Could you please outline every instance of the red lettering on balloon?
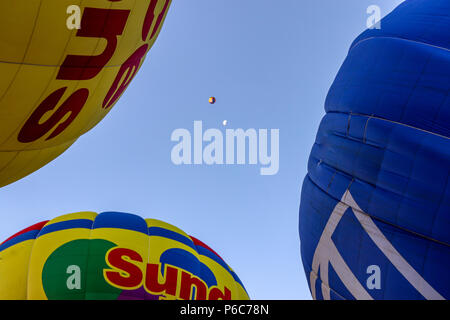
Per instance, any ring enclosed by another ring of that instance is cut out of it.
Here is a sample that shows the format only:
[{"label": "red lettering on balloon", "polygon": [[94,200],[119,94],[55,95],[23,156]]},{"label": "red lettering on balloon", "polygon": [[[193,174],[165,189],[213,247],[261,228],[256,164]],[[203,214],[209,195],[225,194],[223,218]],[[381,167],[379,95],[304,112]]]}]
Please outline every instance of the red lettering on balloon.
[{"label": "red lettering on balloon", "polygon": [[[155,13],[154,13],[158,0],[151,0],[146,15],[142,31],[142,41],[146,41],[148,34],[153,23],[155,17]],[[154,27],[150,37],[150,41],[153,38],[160,26],[167,10],[170,2],[170,0],[165,0],[165,3],[163,9],[159,15],[157,19]]]},{"label": "red lettering on balloon", "polygon": [[[231,300],[232,294],[230,290],[225,286],[223,292],[216,286],[209,288],[206,283],[199,278],[177,267],[167,265],[161,280],[160,274],[161,264],[146,263],[145,278],[143,285],[144,290],[152,294],[165,294],[177,297],[178,284],[180,286],[178,297],[185,300],[195,299],[198,300],[220,300]],[[107,281],[114,286],[124,289],[132,290],[138,288],[142,283],[144,276],[142,270],[134,262],[142,263],[143,260],[140,254],[133,250],[129,249],[116,247],[107,253],[106,260],[111,269],[104,270],[104,276]],[[181,280],[177,280],[181,272]],[[195,296],[192,295],[195,287]]]},{"label": "red lettering on balloon", "polygon": [[[115,103],[128,86],[136,74],[138,70],[140,64],[148,49],[148,44],[145,44],[136,50],[124,63],[121,67],[113,83],[104,100],[103,104],[103,108],[106,109]],[[124,78],[125,72],[126,74]]]},{"label": "red lettering on balloon", "polygon": [[223,288],[225,289],[225,292],[223,292],[218,288],[216,287],[211,289],[208,298],[208,300],[220,300],[218,299],[225,300],[231,300],[231,292],[227,287]]},{"label": "red lettering on balloon", "polygon": [[[134,288],[140,285],[143,279],[142,272],[139,267],[132,263],[126,260],[125,257],[132,261],[139,262],[143,262],[142,257],[135,251],[129,249],[121,248],[115,248],[110,251],[107,257],[107,260],[110,266],[120,271],[110,270],[105,270],[104,275],[110,282],[120,287],[127,288]],[[124,271],[128,276],[123,275]]]},{"label": "red lettering on balloon", "polygon": [[159,274],[160,264],[147,264],[145,289],[149,292],[154,293],[166,293],[175,296],[177,289],[177,283],[178,271],[175,267],[167,266],[164,278],[164,283],[159,283]]},{"label": "red lettering on balloon", "polygon": [[190,275],[189,273],[182,271],[181,282],[180,294],[179,295],[181,299],[186,300],[191,300],[191,293],[194,285],[196,288],[196,297],[192,297],[196,300],[206,300],[207,294],[208,289],[205,283],[198,278]]},{"label": "red lettering on balloon", "polygon": [[77,37],[85,37],[102,38],[106,39],[107,43],[106,47],[103,53],[97,56],[68,55],[61,66],[57,78],[61,80],[86,80],[94,78],[108,62],[112,58],[117,46],[117,37],[122,34],[129,16],[130,10],[119,10],[91,8],[85,8],[81,22],[81,29],[78,30]]},{"label": "red lettering on balloon", "polygon": [[32,142],[42,137],[58,124],[66,115],[70,114],[68,118],[55,129],[46,140],[52,139],[61,133],[70,125],[80,112],[85,104],[89,95],[88,89],[80,89],[73,93],[53,114],[48,120],[41,124],[40,121],[45,114],[55,108],[68,87],[64,87],[57,90],[51,94],[39,105],[26,122],[19,133],[18,137],[18,141],[24,143]]}]

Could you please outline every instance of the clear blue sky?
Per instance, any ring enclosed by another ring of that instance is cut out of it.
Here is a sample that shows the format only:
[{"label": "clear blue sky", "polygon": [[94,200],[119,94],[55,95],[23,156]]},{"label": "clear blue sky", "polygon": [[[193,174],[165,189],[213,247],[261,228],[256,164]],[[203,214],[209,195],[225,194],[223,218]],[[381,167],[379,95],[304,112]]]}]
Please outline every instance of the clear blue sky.
[{"label": "clear blue sky", "polygon": [[[307,169],[307,161],[320,120],[324,114],[323,104],[328,90],[354,38],[366,28],[367,7],[374,4],[380,6],[383,17],[402,1],[398,0],[190,0],[173,0],[163,30],[139,73],[116,106],[100,124],[81,138],[64,154],[42,169],[16,183],[0,189],[0,211],[3,216],[0,231],[0,242],[12,234],[34,223],[68,213],[80,211],[121,211],[163,220],[173,224],[203,241],[217,251],[238,274],[253,299],[311,299],[300,258],[298,228],[298,213],[301,185]],[[193,120],[203,120],[203,127],[226,130],[221,121],[228,120],[228,129],[280,129],[280,166],[278,174],[271,176],[260,176],[259,165],[177,166],[171,162],[171,151],[175,143],[170,140],[171,133],[178,128],[186,128],[193,132]],[[215,105],[207,104],[210,96],[218,97]]]}]

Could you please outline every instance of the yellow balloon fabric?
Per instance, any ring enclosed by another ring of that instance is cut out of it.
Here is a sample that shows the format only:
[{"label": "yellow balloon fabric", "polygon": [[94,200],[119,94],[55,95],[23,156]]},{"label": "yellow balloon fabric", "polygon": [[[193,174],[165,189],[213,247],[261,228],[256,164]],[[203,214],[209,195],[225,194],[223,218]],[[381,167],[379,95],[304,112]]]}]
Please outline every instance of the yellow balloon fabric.
[{"label": "yellow balloon fabric", "polygon": [[158,220],[146,219],[128,213],[108,212],[98,214],[91,212],[82,212],[61,216],[50,221],[41,222],[21,231],[0,244],[0,299],[40,299],[75,300],[81,299],[92,300],[96,299],[109,300],[170,300],[174,299],[189,300],[245,300],[250,299],[241,281],[235,273],[216,252],[200,241],[172,225]]},{"label": "yellow balloon fabric", "polygon": [[172,0],[6,0],[0,2],[0,187],[7,185],[37,170],[61,154],[81,136],[96,125],[105,116],[120,97],[138,71],[158,35]]}]

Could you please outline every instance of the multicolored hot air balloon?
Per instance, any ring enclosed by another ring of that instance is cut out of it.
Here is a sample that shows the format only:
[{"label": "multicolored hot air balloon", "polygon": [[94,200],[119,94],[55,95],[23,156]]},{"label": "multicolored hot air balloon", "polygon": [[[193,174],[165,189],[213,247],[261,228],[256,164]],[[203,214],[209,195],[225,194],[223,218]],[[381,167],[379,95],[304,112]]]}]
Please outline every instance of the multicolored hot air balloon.
[{"label": "multicolored hot air balloon", "polygon": [[[158,35],[172,0],[94,0],[85,1],[59,0],[16,0],[0,2],[0,187],[7,185],[37,170],[61,154],[81,136],[92,128],[109,112],[135,76]],[[79,26],[75,26],[78,14]]]},{"label": "multicolored hot air balloon", "polygon": [[0,244],[0,299],[47,299],[70,300],[80,299],[147,300],[175,299],[192,300],[236,300],[249,299],[243,284],[235,273],[218,254],[205,244],[174,226],[158,220],[146,219],[128,213],[109,212],[98,214],[91,212],[82,212],[61,216],[52,220],[39,223],[21,231]]},{"label": "multicolored hot air balloon", "polygon": [[216,102],[216,98],[214,97],[210,97],[209,100],[210,105],[211,104],[215,104]]},{"label": "multicolored hot air balloon", "polygon": [[450,2],[446,0],[408,0],[381,21],[381,29],[368,30],[356,39],[328,94],[325,108],[327,112],[321,123],[309,161],[307,177],[304,181],[301,199],[299,226],[303,264],[314,299],[450,299],[450,158]]}]

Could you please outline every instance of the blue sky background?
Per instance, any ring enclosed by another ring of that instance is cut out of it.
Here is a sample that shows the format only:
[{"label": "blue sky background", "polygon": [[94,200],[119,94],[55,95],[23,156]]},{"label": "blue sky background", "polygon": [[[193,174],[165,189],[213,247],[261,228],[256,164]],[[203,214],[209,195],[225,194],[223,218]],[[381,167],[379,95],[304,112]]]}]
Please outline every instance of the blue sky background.
[{"label": "blue sky background", "polygon": [[[42,169],[16,183],[0,189],[0,211],[3,215],[0,231],[0,242],[14,233],[34,223],[68,213],[82,211],[123,211],[172,223],[215,249],[239,275],[252,299],[311,299],[300,258],[298,228],[298,213],[301,185],[307,169],[307,161],[320,120],[324,114],[323,104],[328,90],[354,38],[366,28],[367,7],[374,4],[380,6],[383,17],[402,1],[398,0],[244,0],[173,0],[163,29],[144,65],[126,92],[106,118],[96,127],[77,141],[67,152]],[[193,132],[193,120],[202,120],[204,129],[271,128],[280,129],[280,169],[276,176],[263,176],[259,174],[260,165],[175,166],[171,161],[171,150],[176,143],[170,141],[171,132],[178,128],[185,128]],[[210,96],[218,98],[215,105],[207,104]],[[227,128],[222,125],[222,120],[228,120]]]}]

